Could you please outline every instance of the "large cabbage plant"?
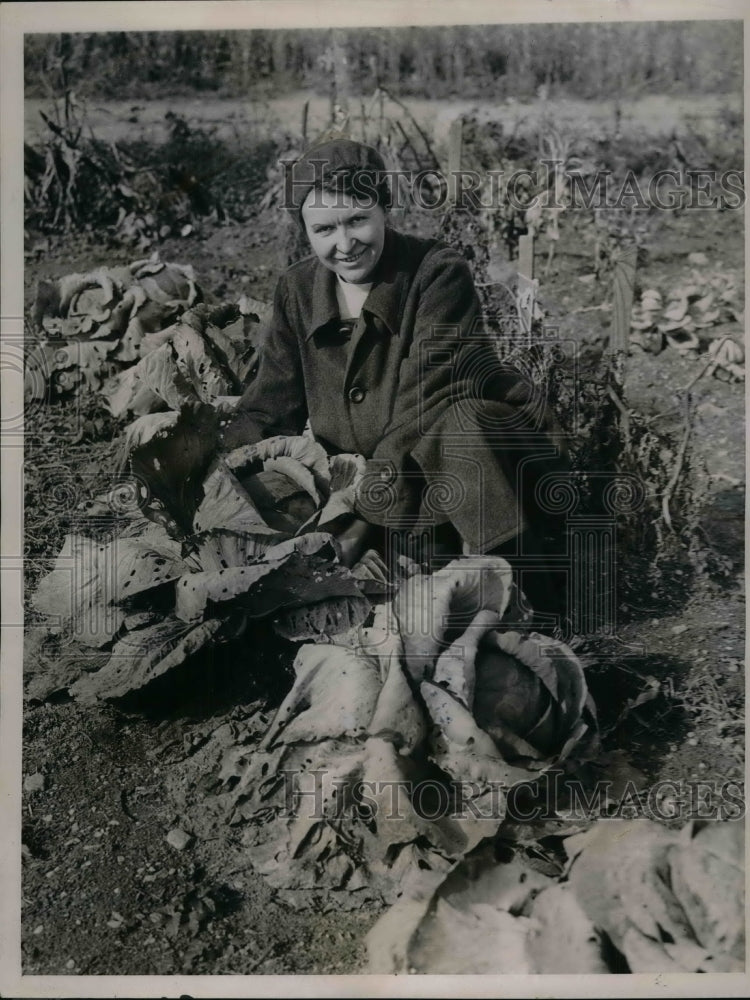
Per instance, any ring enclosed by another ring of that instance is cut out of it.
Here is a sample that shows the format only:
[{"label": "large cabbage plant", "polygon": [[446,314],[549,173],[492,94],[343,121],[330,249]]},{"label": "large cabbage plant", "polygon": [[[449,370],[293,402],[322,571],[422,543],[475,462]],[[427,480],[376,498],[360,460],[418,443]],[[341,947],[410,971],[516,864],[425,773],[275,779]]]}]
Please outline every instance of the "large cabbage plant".
[{"label": "large cabbage plant", "polygon": [[296,681],[261,742],[241,743],[225,752],[221,772],[232,822],[248,822],[247,838],[254,864],[277,888],[361,890],[391,900],[428,869],[442,873],[484,838],[492,836],[505,816],[509,789],[553,766],[563,767],[593,754],[597,748],[597,718],[579,660],[565,644],[528,631],[506,560],[493,557],[466,557],[433,574],[415,575],[404,581],[394,601],[378,605],[374,622],[334,637],[329,644],[303,645],[295,660]]},{"label": "large cabbage plant", "polygon": [[330,460],[320,445],[308,438],[275,438],[216,457],[216,413],[210,407],[184,408],[180,413],[151,415],[152,425],[130,435],[130,463],[142,493],[133,517],[116,537],[105,543],[77,532],[67,537],[52,572],[42,580],[32,600],[36,609],[59,627],[70,629],[80,643],[111,653],[105,666],[78,679],[70,689],[79,699],[120,698],[137,691],[202,651],[240,635],[254,620],[267,619],[282,637],[296,641],[334,635],[362,623],[369,612],[368,583],[340,564],[335,539],[325,528],[352,507],[356,485],[365,465],[361,457],[341,455]]},{"label": "large cabbage plant", "polygon": [[98,267],[84,274],[74,272],[55,281],[39,281],[33,315],[36,341],[26,357],[25,396],[34,401],[70,395],[83,387],[100,395],[113,416],[140,415],[169,409],[178,410],[185,403],[211,402],[238,395],[257,359],[258,342],[269,306],[245,296],[235,305],[207,307],[190,266],[164,262],[155,254],[126,266]]}]

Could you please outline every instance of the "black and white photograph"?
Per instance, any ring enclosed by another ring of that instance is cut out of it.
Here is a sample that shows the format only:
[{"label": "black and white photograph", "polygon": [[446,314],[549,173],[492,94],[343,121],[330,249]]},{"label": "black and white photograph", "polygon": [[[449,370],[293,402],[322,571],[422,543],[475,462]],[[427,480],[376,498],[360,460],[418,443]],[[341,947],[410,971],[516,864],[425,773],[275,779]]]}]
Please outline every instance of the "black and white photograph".
[{"label": "black and white photograph", "polygon": [[496,995],[745,996],[745,247],[744,16],[742,4],[490,3],[416,5],[250,1],[233,3],[4,4],[0,14],[4,65],[2,160],[2,711],[4,902],[2,996]]}]

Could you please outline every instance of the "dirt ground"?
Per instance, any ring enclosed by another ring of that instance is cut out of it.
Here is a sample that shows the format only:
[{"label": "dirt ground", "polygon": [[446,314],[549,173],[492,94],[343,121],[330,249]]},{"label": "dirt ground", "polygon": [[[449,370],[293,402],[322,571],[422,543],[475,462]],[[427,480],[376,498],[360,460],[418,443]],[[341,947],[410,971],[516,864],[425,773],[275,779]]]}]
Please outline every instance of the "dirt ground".
[{"label": "dirt ground", "polygon": [[[23,956],[24,974],[198,974],[349,973],[363,970],[363,937],[381,910],[376,903],[352,910],[312,896],[307,907],[270,889],[253,871],[239,832],[217,817],[196,826],[194,805],[212,788],[211,760],[194,756],[209,729],[228,711],[225,704],[211,717],[211,703],[159,717],[81,707],[63,698],[44,703],[27,702],[23,746],[24,801]],[[591,669],[591,687],[606,716],[615,718],[629,697],[653,676],[660,695],[631,712],[609,735],[609,747],[618,747],[651,779],[723,781],[743,778],[744,612],[744,386],[704,376],[693,388],[698,421],[692,445],[704,459],[711,477],[710,499],[704,513],[705,530],[730,567],[722,582],[700,577],[685,596],[675,579],[675,601],[622,605],[617,636],[591,645],[600,662]],[[229,224],[160,246],[162,259],[193,263],[199,283],[221,300],[234,298],[244,290],[259,298],[269,298],[281,259],[272,224]],[[698,250],[743,274],[743,222],[740,212],[687,212],[664,225],[654,241],[642,281],[675,280],[685,269],[688,252]],[[592,346],[603,339],[610,317],[602,311],[573,312],[600,303],[606,290],[578,282],[592,267],[574,239],[563,239],[550,273],[542,278],[542,293],[550,320],[557,323],[561,337]],[[85,479],[108,467],[114,447],[106,435],[73,442],[70,423],[62,409],[29,422],[26,462],[32,486],[45,466],[67,464]],[[688,384],[704,364],[668,349],[659,354],[634,353],[628,365],[628,393],[632,403],[652,415],[669,409],[674,391]],[[26,263],[27,298],[38,279],[133,259],[132,251],[57,239]],[[27,508],[29,583],[41,573],[42,559],[55,554],[63,537],[63,519],[39,529],[40,512]],[[178,850],[165,838],[175,828],[193,833],[186,847]],[[205,770],[203,785],[179,785],[189,766]],[[659,419],[679,429],[680,411]]]}]

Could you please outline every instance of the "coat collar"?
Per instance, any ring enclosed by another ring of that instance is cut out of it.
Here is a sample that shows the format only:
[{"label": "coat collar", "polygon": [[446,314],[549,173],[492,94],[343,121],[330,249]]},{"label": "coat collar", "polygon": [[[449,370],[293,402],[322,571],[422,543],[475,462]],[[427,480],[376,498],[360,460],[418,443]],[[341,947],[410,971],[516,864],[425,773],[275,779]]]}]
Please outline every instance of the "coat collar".
[{"label": "coat collar", "polygon": [[[379,319],[391,334],[398,335],[403,302],[408,290],[409,257],[403,236],[388,227],[385,236],[384,245],[372,288],[362,310]],[[312,337],[318,330],[339,318],[339,311],[336,293],[336,274],[316,260],[313,279],[311,320],[306,339]]]}]

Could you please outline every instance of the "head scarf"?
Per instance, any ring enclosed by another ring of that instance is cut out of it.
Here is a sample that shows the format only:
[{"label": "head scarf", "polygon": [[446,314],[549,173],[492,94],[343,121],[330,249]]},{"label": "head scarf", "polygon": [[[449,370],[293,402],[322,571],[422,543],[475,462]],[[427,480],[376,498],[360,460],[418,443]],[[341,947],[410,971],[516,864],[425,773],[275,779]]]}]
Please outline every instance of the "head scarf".
[{"label": "head scarf", "polygon": [[338,138],[324,141],[310,148],[298,159],[286,167],[285,180],[285,205],[302,228],[301,209],[311,190],[335,183],[336,175],[362,171],[371,175],[373,188],[383,181],[386,171],[385,163],[378,151],[370,146],[350,139]]}]

